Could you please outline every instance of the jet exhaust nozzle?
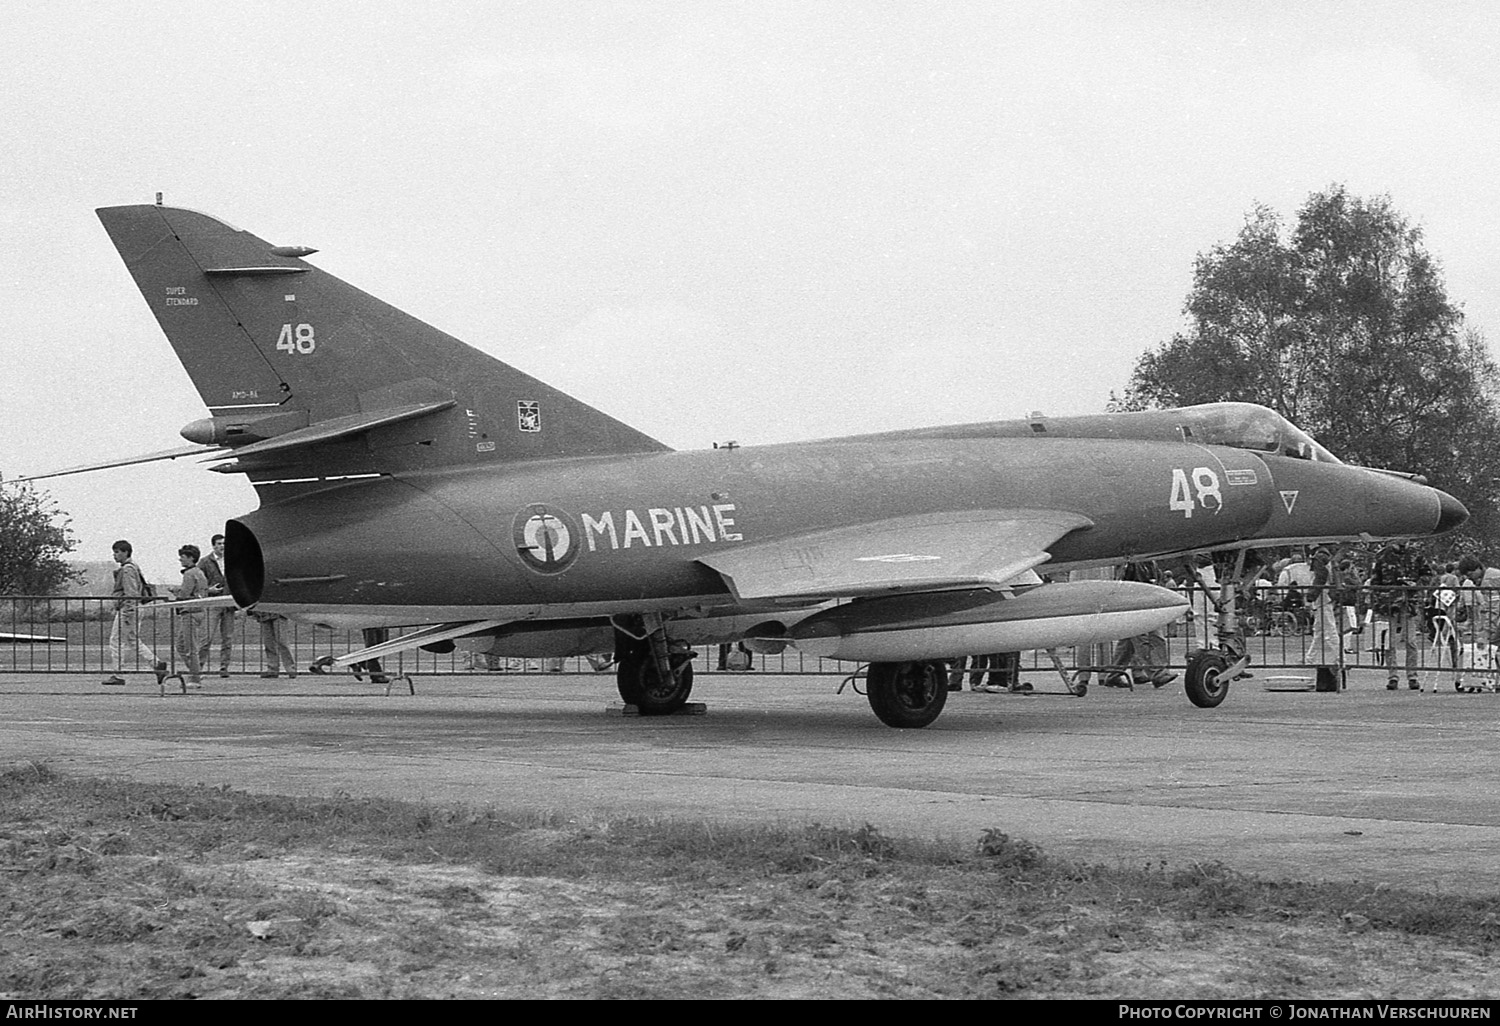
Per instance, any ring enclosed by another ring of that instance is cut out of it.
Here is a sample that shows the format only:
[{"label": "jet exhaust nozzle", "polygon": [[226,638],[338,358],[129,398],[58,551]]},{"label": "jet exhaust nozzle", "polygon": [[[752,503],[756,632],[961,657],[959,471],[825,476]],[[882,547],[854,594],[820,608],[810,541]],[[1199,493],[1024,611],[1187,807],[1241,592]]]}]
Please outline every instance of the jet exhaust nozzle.
[{"label": "jet exhaust nozzle", "polygon": [[264,589],[265,575],[262,550],[258,540],[253,532],[241,522],[230,519],[225,524],[225,577],[230,593],[241,608],[247,608],[258,602]]}]

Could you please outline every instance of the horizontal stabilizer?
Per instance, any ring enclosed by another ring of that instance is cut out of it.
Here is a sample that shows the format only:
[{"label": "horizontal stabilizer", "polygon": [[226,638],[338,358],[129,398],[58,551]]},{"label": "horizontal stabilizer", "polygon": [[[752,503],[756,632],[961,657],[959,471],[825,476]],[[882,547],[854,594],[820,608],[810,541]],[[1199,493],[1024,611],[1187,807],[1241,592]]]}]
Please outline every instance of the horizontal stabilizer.
[{"label": "horizontal stabilizer", "polygon": [[1065,511],[1012,509],[952,512],[892,518],[743,547],[701,558],[701,562],[722,574],[739,600],[764,599],[810,600],[891,592],[998,586],[1049,560],[1048,548],[1067,533],[1094,525],[1089,518]]},{"label": "horizontal stabilizer", "polygon": [[335,659],[333,665],[343,667],[356,663],[380,658],[416,648],[479,633],[501,626],[510,621],[502,620],[483,620],[466,622],[441,624],[419,630],[386,642],[348,653]]},{"label": "horizontal stabilizer", "polygon": [[88,464],[35,475],[13,478],[17,482],[32,481],[137,464],[224,452],[224,447],[197,445],[155,452],[127,458]]},{"label": "horizontal stabilizer", "polygon": [[332,418],[261,441],[234,449],[232,453],[235,458],[280,452],[326,443],[354,436],[387,425],[415,419],[448,409],[456,404],[451,400],[403,406]]}]

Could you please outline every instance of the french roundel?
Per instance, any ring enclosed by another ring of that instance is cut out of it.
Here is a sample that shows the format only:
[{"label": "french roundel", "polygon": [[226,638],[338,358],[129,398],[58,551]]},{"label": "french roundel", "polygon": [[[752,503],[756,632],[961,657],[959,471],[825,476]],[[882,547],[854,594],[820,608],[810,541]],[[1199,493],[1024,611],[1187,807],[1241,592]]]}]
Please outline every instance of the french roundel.
[{"label": "french roundel", "polygon": [[514,538],[519,556],[530,568],[542,573],[557,573],[567,568],[576,556],[576,533],[567,515],[551,507],[536,505],[518,513],[514,527]]}]

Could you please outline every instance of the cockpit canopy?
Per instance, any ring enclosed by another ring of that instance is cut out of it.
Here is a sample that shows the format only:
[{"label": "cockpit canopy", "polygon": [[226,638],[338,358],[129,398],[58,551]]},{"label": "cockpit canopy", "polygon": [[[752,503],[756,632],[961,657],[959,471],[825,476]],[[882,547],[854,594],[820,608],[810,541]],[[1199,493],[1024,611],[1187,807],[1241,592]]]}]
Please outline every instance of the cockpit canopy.
[{"label": "cockpit canopy", "polygon": [[1270,408],[1251,403],[1223,402],[1206,404],[1166,411],[1153,411],[1141,416],[1173,418],[1177,421],[1184,439],[1206,444],[1229,446],[1328,463],[1342,462],[1307,433]]},{"label": "cockpit canopy", "polygon": [[866,441],[923,438],[1014,438],[1057,439],[1076,438],[1184,441],[1199,444],[1226,446],[1326,463],[1343,463],[1307,433],[1270,408],[1247,402],[1218,402],[1173,409],[1051,418],[1037,412],[1024,419],[916,429],[861,436],[846,440]]}]

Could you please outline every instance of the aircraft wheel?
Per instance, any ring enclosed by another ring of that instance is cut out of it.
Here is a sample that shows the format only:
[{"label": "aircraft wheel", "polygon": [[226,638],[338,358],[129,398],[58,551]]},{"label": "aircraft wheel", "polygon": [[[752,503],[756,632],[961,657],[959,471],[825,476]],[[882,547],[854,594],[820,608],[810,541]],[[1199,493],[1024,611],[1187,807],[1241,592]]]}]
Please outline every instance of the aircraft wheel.
[{"label": "aircraft wheel", "polygon": [[690,653],[676,653],[669,656],[674,671],[672,679],[666,682],[660,682],[654,659],[648,649],[645,653],[632,654],[620,662],[617,669],[617,687],[621,698],[626,704],[635,705],[641,715],[665,715],[676,711],[685,705],[691,692],[694,676]]},{"label": "aircraft wheel", "polygon": [[1340,668],[1318,667],[1315,673],[1314,691],[1323,693],[1336,692],[1343,690],[1344,671]]},{"label": "aircraft wheel", "polygon": [[641,691],[640,679],[645,663],[650,657],[649,650],[621,653],[615,663],[617,689],[621,699],[626,705],[637,705]]},{"label": "aircraft wheel", "polygon": [[888,726],[899,728],[922,728],[934,721],[944,708],[948,695],[946,667],[939,661],[870,664],[867,675],[867,698],[877,717]]},{"label": "aircraft wheel", "polygon": [[1229,662],[1223,654],[1209,650],[1197,650],[1189,659],[1185,673],[1185,687],[1187,696],[1194,705],[1203,708],[1217,707],[1226,697],[1230,681],[1222,675]]}]

